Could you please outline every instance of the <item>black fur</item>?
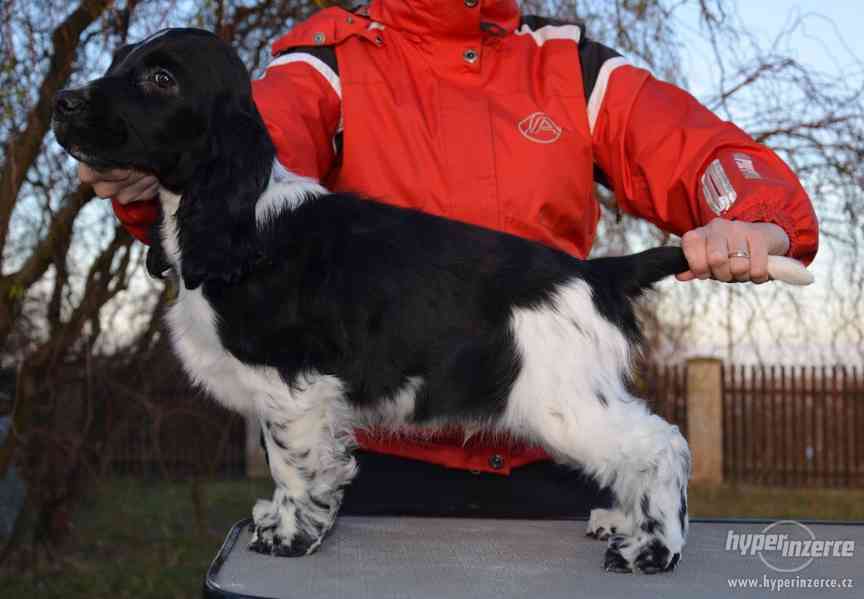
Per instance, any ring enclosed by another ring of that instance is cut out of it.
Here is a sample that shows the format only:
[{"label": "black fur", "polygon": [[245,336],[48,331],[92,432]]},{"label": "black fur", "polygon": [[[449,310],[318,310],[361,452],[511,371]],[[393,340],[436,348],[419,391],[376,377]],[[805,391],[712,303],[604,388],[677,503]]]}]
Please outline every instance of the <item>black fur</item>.
[{"label": "black fur", "polygon": [[680,559],[680,555],[676,553],[670,560],[670,550],[662,543],[656,539],[640,552],[636,558],[635,563],[636,567],[643,573],[648,574],[653,574],[674,569]]},{"label": "black fur", "polygon": [[687,502],[685,488],[682,483],[680,494],[680,503],[678,515],[679,520],[682,530],[686,529],[687,525],[687,509],[688,511]]},{"label": "black fur", "polygon": [[[162,279],[171,268],[171,264],[168,260],[163,247],[160,243],[153,243],[148,248],[146,258],[146,267],[149,274],[153,277]],[[149,238],[153,240],[158,240],[161,236],[161,229],[163,218],[161,207],[160,207],[158,220],[152,224],[149,229]]]},{"label": "black fur", "polygon": [[642,514],[643,520],[640,526],[641,530],[649,534],[663,534],[664,528],[662,522],[650,515],[650,500],[647,494],[642,496],[640,503],[640,507]]},{"label": "black fur", "polygon": [[198,165],[192,178],[184,190],[178,214],[182,263],[182,277],[187,288],[194,289],[206,280],[215,279],[229,283],[238,281],[251,269],[260,256],[256,247],[255,203],[265,190],[269,180],[275,151],[262,121],[251,99],[251,93],[241,95],[225,93],[217,98],[212,119],[209,152]]}]

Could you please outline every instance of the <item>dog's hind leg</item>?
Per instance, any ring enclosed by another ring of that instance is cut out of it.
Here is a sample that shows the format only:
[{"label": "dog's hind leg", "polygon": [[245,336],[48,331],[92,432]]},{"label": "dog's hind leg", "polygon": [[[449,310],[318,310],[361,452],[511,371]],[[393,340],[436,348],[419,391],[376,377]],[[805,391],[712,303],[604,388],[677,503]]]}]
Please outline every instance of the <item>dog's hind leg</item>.
[{"label": "dog's hind leg", "polygon": [[648,417],[643,431],[631,431],[634,437],[621,446],[621,461],[617,464],[608,464],[614,479],[611,486],[624,512],[632,523],[632,529],[610,536],[604,566],[608,571],[631,572],[634,568],[646,573],[655,573],[673,569],[680,559],[688,528],[687,501],[687,482],[690,472],[690,455],[688,446],[676,427],[667,423],[656,415]]},{"label": "dog's hind leg", "polygon": [[620,515],[615,534],[610,537],[606,560],[606,570],[656,572],[672,569],[680,558],[687,528],[686,489],[690,466],[689,448],[677,428],[650,412],[643,402],[627,393],[624,374],[630,368],[631,343],[620,327],[598,313],[589,286],[577,280],[560,290],[552,305],[514,311],[513,326],[522,364],[499,426],[516,436],[540,442],[560,463],[580,466],[602,486],[612,489]]},{"label": "dog's hind leg", "polygon": [[310,376],[279,397],[268,395],[256,398],[271,474],[276,486],[272,500],[259,500],[253,508],[253,535],[249,548],[261,553],[293,557],[311,554],[317,549],[335,522],[345,487],[356,474],[356,462],[351,453],[354,443],[349,406],[345,402],[339,382],[331,377]]},{"label": "dog's hind leg", "polygon": [[[617,504],[614,510],[592,512],[587,533],[609,539],[604,565],[608,571],[629,572],[637,569],[647,574],[670,570],[679,562],[687,531],[687,484],[690,468],[690,456],[688,446],[676,427],[649,413],[640,400],[633,399],[631,404],[610,401],[606,407],[599,405],[589,414],[564,414],[546,421],[542,429],[532,429],[531,436],[543,443],[559,463],[579,465],[594,476],[601,485],[611,487]],[[608,412],[604,418],[599,411]]]}]

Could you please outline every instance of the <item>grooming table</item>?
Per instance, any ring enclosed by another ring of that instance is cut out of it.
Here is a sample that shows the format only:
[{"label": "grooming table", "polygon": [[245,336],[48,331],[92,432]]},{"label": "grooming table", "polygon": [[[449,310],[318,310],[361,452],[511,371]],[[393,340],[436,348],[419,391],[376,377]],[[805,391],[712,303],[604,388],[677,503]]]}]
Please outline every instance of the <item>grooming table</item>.
[{"label": "grooming table", "polygon": [[[343,517],[317,554],[302,558],[280,558],[260,555],[248,550],[248,519],[233,527],[207,574],[204,585],[205,599],[311,598],[378,599],[515,599],[660,597],[664,599],[777,597],[791,594],[800,597],[864,597],[864,523],[806,523],[819,539],[845,539],[855,541],[854,558],[833,557],[816,559],[800,572],[788,574],[774,572],[756,556],[743,556],[725,549],[728,533],[760,533],[771,521],[693,520],[683,559],[674,572],[654,575],[605,573],[602,566],[606,542],[585,537],[585,520],[553,521],[386,517]],[[787,589],[779,592],[766,589],[730,589],[728,579],[746,577],[763,581],[763,577],[851,579],[854,589]]]}]

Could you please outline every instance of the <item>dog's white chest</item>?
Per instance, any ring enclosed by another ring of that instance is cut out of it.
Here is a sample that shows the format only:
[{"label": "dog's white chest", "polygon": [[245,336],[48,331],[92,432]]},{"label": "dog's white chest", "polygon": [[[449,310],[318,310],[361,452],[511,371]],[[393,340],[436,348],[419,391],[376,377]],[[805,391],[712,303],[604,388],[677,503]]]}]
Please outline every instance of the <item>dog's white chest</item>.
[{"label": "dog's white chest", "polygon": [[249,413],[255,410],[254,403],[256,397],[265,396],[273,398],[291,395],[289,389],[277,371],[272,367],[246,365],[224,349],[218,334],[217,323],[218,318],[199,287],[193,290],[181,289],[176,300],[167,313],[167,320],[175,350],[191,379],[213,395],[220,403],[233,410]]},{"label": "dog's white chest", "polygon": [[[274,368],[262,366],[252,366],[242,363],[225,349],[218,334],[218,316],[203,294],[202,287],[191,290],[185,288],[182,279],[178,283],[178,296],[167,312],[166,318],[175,350],[192,381],[201,386],[229,409],[248,413],[253,411],[255,398],[261,395],[277,397],[290,393],[287,386]],[[178,197],[163,190],[160,195],[163,207],[162,243],[167,259],[179,273],[180,269],[179,241],[174,217],[179,201]]]}]

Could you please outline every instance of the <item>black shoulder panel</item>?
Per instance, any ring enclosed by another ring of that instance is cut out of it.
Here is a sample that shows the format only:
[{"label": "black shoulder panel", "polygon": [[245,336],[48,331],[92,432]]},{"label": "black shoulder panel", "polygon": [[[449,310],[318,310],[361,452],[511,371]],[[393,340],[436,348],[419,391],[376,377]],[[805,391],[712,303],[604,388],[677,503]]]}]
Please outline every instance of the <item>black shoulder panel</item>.
[{"label": "black shoulder panel", "polygon": [[339,74],[338,65],[334,48],[329,46],[301,46],[292,48],[278,55],[281,56],[300,53],[314,56],[329,66],[337,75]]},{"label": "black shoulder panel", "polygon": [[580,21],[576,20],[570,21],[535,15],[522,15],[520,22],[520,28],[526,25],[533,31],[535,31],[545,26],[554,26],[577,25],[584,30],[584,24]]},{"label": "black shoulder panel", "polygon": [[579,49],[585,97],[587,102],[591,95],[594,89],[601,67],[607,60],[621,56],[618,52],[604,45],[589,39],[583,36],[579,45]]}]

